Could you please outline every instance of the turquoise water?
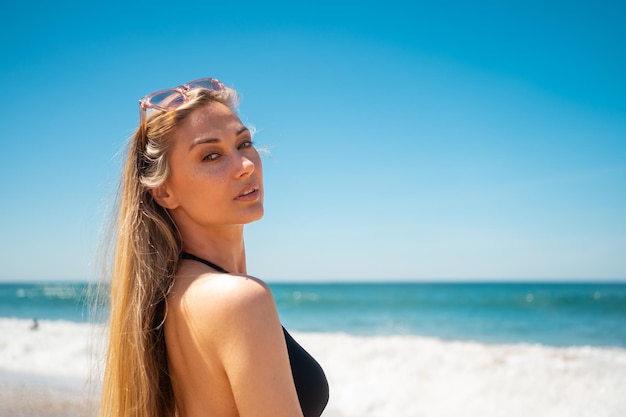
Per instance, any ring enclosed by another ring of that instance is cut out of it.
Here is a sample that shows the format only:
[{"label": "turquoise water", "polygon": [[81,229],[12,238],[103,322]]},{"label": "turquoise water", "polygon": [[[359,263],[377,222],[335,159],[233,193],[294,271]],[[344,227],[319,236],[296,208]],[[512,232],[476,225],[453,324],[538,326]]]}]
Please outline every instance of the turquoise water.
[{"label": "turquoise water", "polygon": [[292,328],[305,331],[345,331],[358,334],[415,334],[449,339],[472,340],[490,343],[538,343],[555,346],[574,345],[616,346],[626,347],[626,284],[610,284],[468,283],[412,284],[364,284],[302,285],[295,289],[289,285],[273,287],[284,324]]},{"label": "turquoise water", "polygon": [[[340,332],[362,335],[414,334],[452,340],[471,340],[487,343],[536,343],[555,346],[586,345],[626,347],[626,283],[416,283],[292,284],[270,284],[275,297],[283,324],[290,330],[309,332]],[[64,320],[83,322],[90,320],[86,284],[45,283],[41,284],[0,284],[0,318],[7,317],[47,320]]]},{"label": "turquoise water", "polygon": [[28,283],[0,283],[0,318],[18,318],[54,320],[65,320],[77,322],[85,322],[89,320],[89,302],[87,297],[89,285],[84,283],[44,283],[40,284]]}]

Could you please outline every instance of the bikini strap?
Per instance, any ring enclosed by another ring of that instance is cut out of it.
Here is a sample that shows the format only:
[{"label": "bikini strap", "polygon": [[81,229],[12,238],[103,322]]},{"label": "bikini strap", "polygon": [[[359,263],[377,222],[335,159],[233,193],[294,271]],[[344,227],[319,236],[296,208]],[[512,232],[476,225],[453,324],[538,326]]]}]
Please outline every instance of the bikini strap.
[{"label": "bikini strap", "polygon": [[181,258],[196,261],[202,263],[220,272],[224,273],[228,273],[228,271],[227,271],[221,267],[211,262],[186,252],[181,253]]}]

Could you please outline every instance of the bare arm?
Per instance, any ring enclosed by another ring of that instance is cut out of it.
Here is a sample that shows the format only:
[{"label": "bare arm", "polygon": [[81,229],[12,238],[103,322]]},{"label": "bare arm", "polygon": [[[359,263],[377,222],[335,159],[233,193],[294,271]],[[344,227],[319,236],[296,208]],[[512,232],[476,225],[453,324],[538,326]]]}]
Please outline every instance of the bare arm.
[{"label": "bare arm", "polygon": [[240,417],[302,417],[289,362],[285,340],[273,297],[268,287],[263,283],[253,278],[229,275],[222,275],[213,281],[211,287],[217,285],[218,291],[213,288],[203,302],[205,307],[199,307],[201,312],[194,316],[209,321],[211,325],[197,326],[202,331],[199,340],[211,346],[214,353],[221,364],[228,379],[234,400]]}]

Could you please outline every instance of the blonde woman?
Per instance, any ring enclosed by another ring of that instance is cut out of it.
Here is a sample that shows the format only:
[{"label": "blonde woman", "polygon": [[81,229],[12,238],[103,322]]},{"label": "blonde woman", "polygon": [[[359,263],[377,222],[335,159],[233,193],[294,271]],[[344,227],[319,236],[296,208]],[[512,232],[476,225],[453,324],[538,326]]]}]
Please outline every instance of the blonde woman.
[{"label": "blonde woman", "polygon": [[247,274],[243,227],[263,216],[263,181],[261,159],[253,144],[250,130],[241,122],[235,111],[237,100],[236,92],[215,79],[205,78],[171,89],[158,91],[140,100],[141,124],[131,139],[120,186],[111,296],[110,331],[100,417],[232,417],[271,417],[320,416],[328,400],[328,385],[321,367],[281,326],[273,298],[267,284]]}]

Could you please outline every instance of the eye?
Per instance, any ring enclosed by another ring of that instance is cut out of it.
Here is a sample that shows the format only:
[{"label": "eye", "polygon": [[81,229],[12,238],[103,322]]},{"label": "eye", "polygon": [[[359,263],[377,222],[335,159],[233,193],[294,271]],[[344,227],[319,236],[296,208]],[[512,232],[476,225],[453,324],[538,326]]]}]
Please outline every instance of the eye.
[{"label": "eye", "polygon": [[250,140],[248,140],[243,142],[237,147],[240,149],[253,147],[253,142]]},{"label": "eye", "polygon": [[209,153],[202,158],[202,161],[213,161],[219,158],[220,156],[220,154],[216,153]]}]

